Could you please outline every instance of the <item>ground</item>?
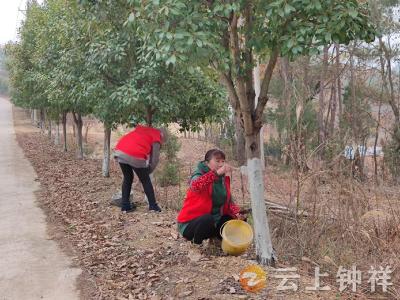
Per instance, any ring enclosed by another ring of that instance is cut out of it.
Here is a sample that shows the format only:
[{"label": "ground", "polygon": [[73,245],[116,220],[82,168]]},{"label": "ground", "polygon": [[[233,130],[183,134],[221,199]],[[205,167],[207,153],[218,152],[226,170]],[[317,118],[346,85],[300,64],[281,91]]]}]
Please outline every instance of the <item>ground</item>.
[{"label": "ground", "polygon": [[[17,133],[17,139],[38,175],[40,190],[37,195],[41,206],[46,213],[52,235],[61,245],[83,271],[79,281],[82,299],[269,299],[363,299],[367,297],[361,293],[339,294],[333,280],[336,274],[330,274],[332,278],[323,285],[330,285],[333,291],[323,292],[307,292],[304,287],[313,285],[314,263],[306,257],[296,265],[300,279],[298,292],[280,292],[276,290],[280,280],[272,277],[278,273],[277,268],[287,268],[292,266],[289,259],[281,258],[275,268],[265,267],[268,274],[267,288],[257,294],[251,294],[242,290],[237,278],[241,270],[247,266],[255,263],[254,248],[241,257],[224,256],[219,249],[206,244],[199,248],[188,243],[177,234],[175,218],[178,212],[172,208],[178,204],[176,199],[182,196],[186,188],[183,180],[190,172],[209,146],[201,141],[182,139],[182,147],[179,156],[183,164],[179,188],[158,188],[157,193],[160,202],[164,209],[160,214],[148,212],[140,188],[136,186],[134,200],[139,206],[138,211],[130,214],[123,214],[109,203],[112,195],[120,189],[121,175],[117,165],[111,164],[111,178],[102,178],[101,173],[101,161],[94,155],[92,159],[76,160],[73,151],[63,152],[49,141],[46,135],[41,134],[38,129],[32,126],[29,117],[23,110],[15,108],[15,126]],[[275,192],[274,200],[278,200],[291,189],[289,181],[283,181],[273,177],[266,185]],[[248,205],[245,187],[241,188],[241,177],[239,171],[235,171],[232,178],[235,183],[234,194],[239,204]],[[100,143],[89,139],[89,144]],[[373,295],[371,299],[377,299],[378,295]]]}]

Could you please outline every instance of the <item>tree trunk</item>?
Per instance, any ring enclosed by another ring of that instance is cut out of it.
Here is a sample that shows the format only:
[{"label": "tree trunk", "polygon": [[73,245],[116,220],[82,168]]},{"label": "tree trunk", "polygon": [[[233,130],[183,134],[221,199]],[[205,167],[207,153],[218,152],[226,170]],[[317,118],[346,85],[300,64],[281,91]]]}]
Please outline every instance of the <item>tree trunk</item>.
[{"label": "tree trunk", "polygon": [[343,115],[342,98],[342,88],[340,72],[340,46],[339,44],[335,44],[336,50],[336,71],[337,83],[336,81],[337,87],[336,93],[337,95],[337,102],[339,110],[338,120],[339,122],[339,131],[340,140],[342,140],[341,127],[341,122],[340,124]]},{"label": "tree trunk", "polygon": [[287,120],[287,133],[286,131],[287,138],[289,138],[291,125],[291,118],[290,113],[291,103],[292,81],[292,77],[291,73],[289,60],[288,57],[282,57],[280,62],[282,75],[284,81],[283,102],[285,113],[285,117]]},{"label": "tree trunk", "polygon": [[334,134],[335,122],[336,118],[337,102],[337,94],[336,85],[334,84],[332,84],[331,93],[332,93],[331,98],[330,112],[330,116],[329,135],[332,137]]},{"label": "tree trunk", "polygon": [[235,119],[235,144],[236,148],[235,149],[236,159],[238,162],[240,166],[245,165],[246,164],[245,145],[244,131],[241,122],[240,118],[236,113],[234,117]]},{"label": "tree trunk", "polygon": [[[280,104],[282,110],[286,113],[284,117],[286,121],[284,136],[284,152],[283,150],[284,156],[283,158],[285,166],[286,164],[288,167],[295,154],[294,151],[295,150],[293,142],[295,134],[292,130],[293,130],[292,121],[292,115],[291,111],[292,107],[293,81],[293,76],[288,57],[282,57],[280,62],[282,75],[284,83],[283,100]],[[309,57],[304,62],[304,72],[303,97],[298,97],[296,103],[296,122],[298,122],[303,110],[303,100],[308,94],[308,89],[306,88],[308,85],[308,73]]]},{"label": "tree trunk", "polygon": [[104,126],[104,141],[103,160],[102,170],[104,178],[105,177],[109,177],[110,165],[110,156],[111,150],[110,146],[111,138],[111,128],[108,128],[105,124]]},{"label": "tree trunk", "polygon": [[[255,97],[255,105],[257,105],[261,87],[260,71],[260,67],[258,63],[257,65],[253,70],[254,85]],[[265,163],[264,146],[264,131],[262,126],[259,134],[260,138],[260,156],[262,168],[264,171],[265,167]]]},{"label": "tree trunk", "polygon": [[152,125],[152,123],[154,111],[151,106],[148,106],[146,110],[146,118],[147,126],[151,127]]},{"label": "tree trunk", "polygon": [[214,143],[215,145],[215,141],[216,141],[213,123],[210,123],[210,128],[209,126],[210,132],[210,139],[211,143]]},{"label": "tree trunk", "polygon": [[56,123],[56,129],[55,138],[54,142],[56,146],[60,145],[60,123],[59,118],[58,116]]},{"label": "tree trunk", "polygon": [[[390,97],[388,97],[388,101],[391,107],[393,114],[394,118],[394,122],[392,131],[391,136],[394,143],[396,143],[396,150],[397,154],[394,154],[398,157],[400,154],[400,110],[399,105],[396,101],[395,95],[393,78],[392,71],[392,56],[393,54],[390,43],[390,39],[388,37],[387,43],[388,47],[384,44],[382,39],[380,36],[379,40],[381,51],[383,51],[384,55],[387,65],[387,77],[389,85],[389,89]],[[394,172],[398,174],[393,174],[397,182],[400,182],[400,175],[396,172]],[[387,81],[385,85],[387,91]]]},{"label": "tree trunk", "polygon": [[45,121],[45,114],[43,109],[40,109],[40,125],[41,133],[44,133]]},{"label": "tree trunk", "polygon": [[77,152],[77,158],[79,159],[83,159],[84,155],[83,150],[83,138],[82,133],[83,123],[81,114],[73,112],[72,114],[73,116],[76,127],[76,132]]},{"label": "tree trunk", "polygon": [[[398,105],[396,103],[393,80],[391,63],[391,50],[390,45],[388,42],[389,50],[383,43],[383,51],[384,51],[387,64],[388,77],[390,92],[389,103],[392,109],[393,114],[395,119],[395,123],[398,127],[400,124],[400,113]],[[382,44],[382,40],[380,39],[380,40]]]},{"label": "tree trunk", "polygon": [[88,133],[90,128],[90,124],[88,123],[85,127],[85,129],[84,140],[87,145],[88,142]]},{"label": "tree trunk", "polygon": [[63,148],[64,152],[67,152],[67,127],[66,123],[67,119],[67,112],[63,112],[62,117],[63,134]]},{"label": "tree trunk", "polygon": [[[321,74],[320,81],[319,105],[318,116],[319,135],[318,136],[319,140],[319,144],[325,144],[326,132],[324,124],[325,100],[325,89],[326,79],[328,64],[328,53],[329,47],[325,46],[323,50],[323,57]],[[320,154],[322,158],[323,156],[324,150],[321,148]]]},{"label": "tree trunk", "polygon": [[34,109],[34,125],[38,127],[38,113],[37,109]]},{"label": "tree trunk", "polygon": [[246,136],[247,167],[249,183],[249,188],[251,200],[252,213],[254,224],[255,245],[256,249],[257,259],[261,264],[274,265],[276,257],[273,251],[268,221],[266,211],[264,192],[264,173],[262,169],[262,163],[260,158],[260,149],[259,145],[260,139],[259,133],[250,136]]},{"label": "tree trunk", "polygon": [[72,125],[73,135],[73,137],[76,138],[76,126],[74,122]]},{"label": "tree trunk", "polygon": [[48,118],[48,138],[51,142],[52,136],[52,122],[50,118]]},{"label": "tree trunk", "polygon": [[356,93],[355,80],[354,63],[353,54],[354,48],[354,44],[353,42],[353,47],[349,48],[350,52],[350,87],[351,91],[350,102],[350,120],[352,131],[352,136],[356,138],[357,147],[359,143],[359,135],[356,128],[355,119],[355,111]]},{"label": "tree trunk", "polygon": [[379,135],[379,131],[381,115],[381,108],[383,95],[381,93],[381,96],[379,102],[378,115],[378,119],[375,132],[374,149],[374,172],[375,180],[376,184],[379,184],[378,175],[378,167],[376,151]]},{"label": "tree trunk", "polygon": [[[382,43],[380,46],[380,66],[381,74],[382,86],[379,101],[378,114],[378,118],[375,131],[374,150],[374,172],[375,180],[376,184],[379,184],[378,175],[378,167],[376,151],[379,135],[379,130],[381,118],[381,108],[383,100],[383,96],[385,88],[387,89],[385,70],[385,63],[383,55]],[[382,42],[381,37],[379,40],[381,44]]]}]

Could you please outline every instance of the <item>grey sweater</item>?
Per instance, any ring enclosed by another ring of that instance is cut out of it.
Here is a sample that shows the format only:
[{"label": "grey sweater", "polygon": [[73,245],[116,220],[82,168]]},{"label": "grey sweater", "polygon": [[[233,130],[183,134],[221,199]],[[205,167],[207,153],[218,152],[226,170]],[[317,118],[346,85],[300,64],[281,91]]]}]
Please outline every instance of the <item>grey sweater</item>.
[{"label": "grey sweater", "polygon": [[127,164],[135,168],[149,168],[150,173],[152,173],[155,169],[159,161],[160,151],[160,144],[158,143],[153,143],[151,149],[150,155],[148,160],[133,157],[119,150],[115,151],[114,156],[115,160],[116,158],[119,163],[121,163]]}]

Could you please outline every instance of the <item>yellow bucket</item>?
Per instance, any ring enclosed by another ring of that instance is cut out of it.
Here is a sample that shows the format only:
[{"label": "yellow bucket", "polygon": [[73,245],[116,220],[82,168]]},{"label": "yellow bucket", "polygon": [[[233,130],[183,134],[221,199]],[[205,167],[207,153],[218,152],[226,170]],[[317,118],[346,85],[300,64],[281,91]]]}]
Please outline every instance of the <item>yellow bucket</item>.
[{"label": "yellow bucket", "polygon": [[224,253],[235,256],[243,254],[248,248],[252,242],[253,238],[253,231],[251,226],[247,223],[243,221],[239,220],[230,220],[225,223],[221,228],[222,243],[221,246]]}]

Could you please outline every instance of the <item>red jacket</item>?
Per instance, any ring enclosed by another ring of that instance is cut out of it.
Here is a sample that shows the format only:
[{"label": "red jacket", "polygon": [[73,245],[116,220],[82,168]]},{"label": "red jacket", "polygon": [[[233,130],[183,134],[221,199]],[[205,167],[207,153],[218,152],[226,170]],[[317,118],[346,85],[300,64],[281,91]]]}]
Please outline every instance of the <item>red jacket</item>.
[{"label": "red jacket", "polygon": [[143,126],[137,125],[134,130],[125,135],[120,139],[114,149],[136,158],[146,159],[150,156],[151,148],[153,143],[157,142],[161,144],[161,132],[157,129],[150,127]]},{"label": "red jacket", "polygon": [[[184,223],[192,220],[205,214],[210,214],[212,211],[212,194],[213,182],[217,179],[217,175],[212,171],[210,171],[192,182],[190,187],[184,200],[183,206],[177,218],[178,223]],[[225,185],[227,193],[227,197],[224,205],[222,209],[221,215],[230,215],[235,218],[241,209],[235,204],[234,204],[231,198],[230,183],[230,177],[225,175]]]}]

